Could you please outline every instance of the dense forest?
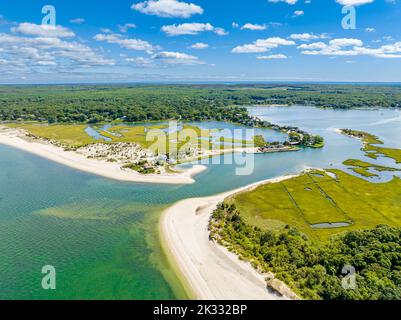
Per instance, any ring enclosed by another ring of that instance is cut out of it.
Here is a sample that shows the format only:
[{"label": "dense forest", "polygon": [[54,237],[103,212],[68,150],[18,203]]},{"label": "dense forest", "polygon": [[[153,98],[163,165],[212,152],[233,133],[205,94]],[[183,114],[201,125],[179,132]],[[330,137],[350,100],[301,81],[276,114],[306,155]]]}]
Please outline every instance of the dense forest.
[{"label": "dense forest", "polygon": [[[254,262],[261,270],[273,272],[277,278],[285,282],[298,294],[303,298],[308,299],[341,300],[397,300],[401,299],[401,228],[394,228],[382,225],[373,229],[347,232],[331,238],[328,242],[318,243],[313,242],[295,228],[288,226],[280,230],[262,230],[256,227],[248,225],[235,206],[222,203],[214,213],[211,223],[211,238],[232,248],[243,257]],[[356,281],[343,283],[350,269],[345,272],[343,268],[348,265],[355,269]]]},{"label": "dense forest", "polygon": [[114,85],[14,86],[0,86],[0,121],[21,121],[33,120],[54,123],[79,122],[92,123],[122,119],[131,122],[154,120],[179,119],[200,121],[209,119],[235,121],[246,116],[247,110],[241,106],[258,104],[262,105],[267,104],[294,105],[299,104],[342,109],[366,107],[401,107],[401,86],[395,86],[326,85],[320,84],[312,85]]}]

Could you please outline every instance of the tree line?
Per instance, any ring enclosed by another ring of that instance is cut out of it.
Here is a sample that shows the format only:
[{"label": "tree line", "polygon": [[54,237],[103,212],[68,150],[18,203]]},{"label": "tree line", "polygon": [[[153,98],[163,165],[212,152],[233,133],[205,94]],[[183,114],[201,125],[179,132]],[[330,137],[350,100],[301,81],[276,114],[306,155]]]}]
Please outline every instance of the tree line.
[{"label": "tree line", "polygon": [[[280,230],[264,230],[247,224],[234,204],[222,203],[213,214],[210,226],[212,239],[233,249],[245,259],[250,260],[259,268],[267,272],[273,272],[277,278],[283,281],[304,299],[331,300],[401,300],[401,228],[397,228],[381,225],[373,229],[347,232],[331,238],[327,243],[319,243],[313,242],[295,228],[288,226]],[[344,270],[344,266],[353,266],[355,273],[355,282],[349,282],[345,278],[350,276],[351,269]]]},{"label": "tree line", "polygon": [[248,105],[281,104],[286,105],[307,105],[340,109],[368,107],[401,107],[401,87],[397,86],[316,85],[278,85],[120,85],[18,86],[0,86],[0,121],[41,121],[51,123],[65,123],[69,122],[92,123],[122,120],[130,122],[163,120],[172,119],[194,121],[211,120],[225,120],[238,122],[248,112],[241,106]]}]

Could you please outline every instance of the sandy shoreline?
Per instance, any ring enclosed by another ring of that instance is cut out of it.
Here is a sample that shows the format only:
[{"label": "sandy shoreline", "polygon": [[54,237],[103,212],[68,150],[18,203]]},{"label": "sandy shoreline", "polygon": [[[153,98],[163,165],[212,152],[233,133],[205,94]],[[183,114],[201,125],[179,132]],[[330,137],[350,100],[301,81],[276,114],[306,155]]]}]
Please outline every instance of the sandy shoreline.
[{"label": "sandy shoreline", "polygon": [[250,264],[240,260],[235,254],[231,253],[225,248],[210,241],[208,227],[211,214],[219,203],[228,197],[240,192],[249,191],[263,184],[279,182],[295,176],[285,176],[256,183],[251,185],[218,195],[204,198],[197,198],[184,200],[177,203],[164,212],[160,221],[161,235],[169,256],[173,264],[184,277],[186,285],[196,299],[203,300],[278,300],[286,298],[268,290],[264,276],[256,271]]},{"label": "sandy shoreline", "polygon": [[[253,189],[262,184],[277,182],[294,177],[288,176],[259,182],[230,192],[205,198],[188,199],[179,202],[165,211],[161,220],[161,225],[163,239],[179,272],[183,275],[195,297],[202,300],[233,300],[238,299],[251,300],[276,300],[284,298],[277,294],[268,290],[264,276],[256,271],[250,264],[239,260],[237,256],[226,249],[209,241],[208,225],[211,214],[218,204],[228,197],[237,193]],[[187,184],[194,183],[193,176],[205,170],[205,166],[198,165],[178,174],[142,175],[133,171],[121,169],[119,164],[87,158],[73,151],[67,151],[55,145],[33,141],[28,141],[21,131],[15,130],[2,130],[0,125],[0,143],[38,156],[81,171],[111,179],[120,181],[165,184]]]},{"label": "sandy shoreline", "polygon": [[165,184],[191,184],[196,181],[192,177],[208,169],[205,166],[197,165],[181,173],[175,174],[145,175],[140,174],[128,169],[122,169],[120,164],[93,159],[89,159],[84,156],[72,151],[66,151],[59,147],[49,144],[32,141],[26,141],[19,130],[7,130],[0,130],[0,144],[5,145],[22,150],[46,159],[56,162],[74,169],[114,180],[129,182]]}]

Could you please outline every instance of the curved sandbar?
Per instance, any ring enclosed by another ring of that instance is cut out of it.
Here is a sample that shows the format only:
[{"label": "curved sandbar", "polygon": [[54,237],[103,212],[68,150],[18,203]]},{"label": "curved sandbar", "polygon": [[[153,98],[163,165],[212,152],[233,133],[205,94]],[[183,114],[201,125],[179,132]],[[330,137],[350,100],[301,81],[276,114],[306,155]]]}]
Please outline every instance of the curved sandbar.
[{"label": "curved sandbar", "polygon": [[197,165],[183,172],[175,174],[165,174],[143,175],[131,170],[121,168],[121,164],[93,159],[89,159],[84,156],[73,151],[66,151],[61,148],[54,145],[33,141],[29,141],[24,138],[20,131],[16,130],[8,129],[1,130],[0,126],[0,144],[5,145],[22,150],[46,159],[56,162],[74,169],[115,180],[121,181],[146,183],[167,184],[191,184],[196,181],[192,177],[207,169],[205,166]]},{"label": "curved sandbar", "polygon": [[264,276],[257,271],[248,263],[240,260],[235,254],[231,253],[225,248],[209,240],[209,221],[212,213],[218,204],[228,197],[240,192],[249,191],[261,185],[268,183],[274,183],[295,177],[293,176],[286,176],[260,182],[229,192],[205,198],[188,199],[177,203],[165,211],[161,220],[162,239],[166,245],[169,257],[173,259],[173,263],[184,276],[190,290],[197,300],[276,300],[285,298],[268,289]]}]

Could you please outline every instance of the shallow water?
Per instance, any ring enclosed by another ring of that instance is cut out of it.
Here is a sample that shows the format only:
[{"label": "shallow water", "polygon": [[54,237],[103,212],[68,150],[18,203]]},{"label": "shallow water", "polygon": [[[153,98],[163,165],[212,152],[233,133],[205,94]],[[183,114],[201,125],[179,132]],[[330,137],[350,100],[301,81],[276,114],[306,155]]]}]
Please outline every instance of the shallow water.
[{"label": "shallow water", "polygon": [[[401,147],[401,121],[400,112],[395,110],[369,110],[335,111],[304,107],[283,108],[269,107],[250,108],[253,114],[275,123],[295,125],[310,132],[322,135],[326,140],[326,148],[319,150],[305,149],[298,152],[255,155],[253,174],[245,176],[235,176],[236,165],[209,165],[207,170],[199,175],[195,184],[187,186],[148,185],[116,182],[79,172],[23,152],[0,145],[0,299],[163,299],[186,298],[183,290],[162,254],[157,236],[158,217],[164,208],[181,199],[216,194],[261,180],[298,172],[308,167],[342,168],[341,163],[350,157],[372,162],[362,154],[360,141],[340,135],[333,129],[347,127],[377,134],[388,146]],[[41,289],[41,268],[46,265],[55,265],[57,273],[57,290],[51,292]],[[376,163],[394,166],[394,161],[380,158]],[[381,181],[391,178],[391,174],[386,174]]]},{"label": "shallow water", "polygon": [[312,228],[319,229],[329,229],[345,227],[352,225],[350,223],[342,222],[338,222],[336,223],[323,223],[312,225],[311,226]]},{"label": "shallow water", "polygon": [[87,127],[85,130],[86,134],[96,140],[100,140],[100,142],[104,141],[109,142],[113,140],[100,134],[98,131],[91,127]]}]

